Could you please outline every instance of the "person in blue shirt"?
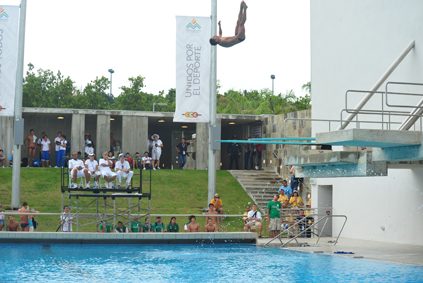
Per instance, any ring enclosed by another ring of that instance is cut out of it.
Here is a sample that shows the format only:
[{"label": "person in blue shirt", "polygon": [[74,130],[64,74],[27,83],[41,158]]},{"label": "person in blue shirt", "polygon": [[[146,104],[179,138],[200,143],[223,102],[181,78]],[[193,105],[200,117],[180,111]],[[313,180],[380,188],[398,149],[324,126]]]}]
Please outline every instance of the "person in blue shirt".
[{"label": "person in blue shirt", "polygon": [[0,149],[0,162],[2,165],[2,167],[5,167],[6,159],[5,154],[4,156],[3,151],[4,150]]},{"label": "person in blue shirt", "polygon": [[286,196],[287,194],[288,198],[289,199],[292,195],[293,193],[292,188],[287,185],[287,181],[285,180],[282,181],[282,185],[279,189],[278,192],[279,194],[282,189],[283,189]]}]

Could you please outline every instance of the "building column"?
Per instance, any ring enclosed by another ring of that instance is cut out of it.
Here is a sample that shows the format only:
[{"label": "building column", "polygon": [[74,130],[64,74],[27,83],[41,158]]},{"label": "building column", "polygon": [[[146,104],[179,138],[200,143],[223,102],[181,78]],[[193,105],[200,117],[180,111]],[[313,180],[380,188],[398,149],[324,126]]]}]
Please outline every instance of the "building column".
[{"label": "building column", "polygon": [[84,155],[84,145],[85,123],[85,114],[73,114],[72,116],[71,129],[71,153],[81,151],[83,157]]},{"label": "building column", "polygon": [[147,149],[148,127],[148,117],[122,116],[122,152],[130,152],[132,156],[135,152],[139,152],[142,157]]},{"label": "building column", "polygon": [[6,166],[10,165],[9,164],[9,157],[12,153],[13,149],[14,137],[14,118],[12,117],[0,117],[0,149],[2,149],[4,154],[6,158]]},{"label": "building column", "polygon": [[96,135],[95,152],[97,159],[103,152],[104,151],[110,151],[110,115],[99,115],[101,114],[97,115],[97,126]]},{"label": "building column", "polygon": [[[196,128],[197,140],[195,144],[196,146],[196,170],[205,170],[208,165],[208,160],[209,138],[209,123],[197,123]],[[216,154],[216,170],[220,170],[221,156],[221,151],[217,149]],[[221,125],[221,118],[216,118],[216,124]]]}]

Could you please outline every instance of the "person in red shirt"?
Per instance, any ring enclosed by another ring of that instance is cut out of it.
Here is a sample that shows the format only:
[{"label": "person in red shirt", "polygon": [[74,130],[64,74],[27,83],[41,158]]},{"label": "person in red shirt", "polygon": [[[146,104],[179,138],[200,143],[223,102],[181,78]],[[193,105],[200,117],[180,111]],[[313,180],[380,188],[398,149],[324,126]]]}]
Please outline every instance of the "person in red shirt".
[{"label": "person in red shirt", "polygon": [[127,151],[125,160],[128,161],[131,166],[132,164],[132,159],[129,152],[128,153]]}]

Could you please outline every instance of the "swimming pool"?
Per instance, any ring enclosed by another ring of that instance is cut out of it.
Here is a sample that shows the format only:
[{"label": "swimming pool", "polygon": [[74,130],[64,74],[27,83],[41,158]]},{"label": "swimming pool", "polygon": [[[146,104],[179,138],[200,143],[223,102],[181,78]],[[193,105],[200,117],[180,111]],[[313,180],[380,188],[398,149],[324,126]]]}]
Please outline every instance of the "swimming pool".
[{"label": "swimming pool", "polygon": [[251,245],[106,245],[60,245],[0,244],[0,282],[28,281],[33,282],[56,282],[60,281],[77,282],[135,282],[139,281],[160,282],[270,282],[411,282],[421,282],[423,278],[423,267],[362,259],[354,259],[338,256],[307,253],[271,248],[262,248]]}]

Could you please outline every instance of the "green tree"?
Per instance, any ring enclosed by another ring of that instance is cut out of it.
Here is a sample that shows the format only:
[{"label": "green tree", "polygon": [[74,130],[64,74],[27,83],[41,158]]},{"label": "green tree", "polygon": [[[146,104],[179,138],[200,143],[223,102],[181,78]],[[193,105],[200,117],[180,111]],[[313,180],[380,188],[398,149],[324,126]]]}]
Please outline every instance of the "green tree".
[{"label": "green tree", "polygon": [[72,108],[83,109],[111,109],[110,105],[114,102],[106,92],[107,89],[109,89],[110,81],[103,76],[101,78],[97,78],[86,85],[82,92],[78,91],[76,96],[73,99],[72,104]]}]

